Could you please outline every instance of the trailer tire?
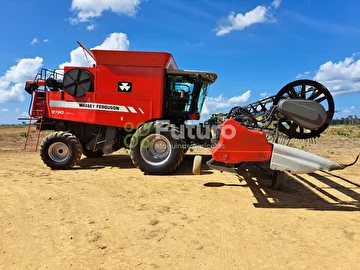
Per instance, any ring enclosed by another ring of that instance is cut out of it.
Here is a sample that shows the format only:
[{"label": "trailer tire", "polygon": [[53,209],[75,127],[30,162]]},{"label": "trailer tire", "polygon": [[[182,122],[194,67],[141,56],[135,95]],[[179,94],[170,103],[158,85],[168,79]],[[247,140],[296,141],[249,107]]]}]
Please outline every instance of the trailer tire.
[{"label": "trailer tire", "polygon": [[130,154],[133,164],[144,173],[149,174],[162,175],[171,173],[179,166],[183,159],[186,152],[186,145],[181,137],[181,133],[176,126],[162,122],[149,122],[141,126],[133,135],[130,142]]},{"label": "trailer tire", "polygon": [[82,146],[82,151],[83,155],[84,155],[88,158],[99,158],[103,156],[104,155],[103,151],[99,149],[94,151],[87,149],[85,145]]},{"label": "trailer tire", "polygon": [[55,170],[65,170],[71,168],[78,163],[81,157],[82,153],[82,148],[81,144],[77,138],[72,134],[67,132],[59,131],[51,134],[44,138],[41,144],[40,149],[40,155],[45,165]]},{"label": "trailer tire", "polygon": [[276,190],[282,190],[284,188],[285,180],[285,172],[281,171],[274,171],[272,177],[272,188]]},{"label": "trailer tire", "polygon": [[192,171],[194,175],[199,175],[201,174],[202,162],[202,156],[198,155],[197,154],[194,158]]}]

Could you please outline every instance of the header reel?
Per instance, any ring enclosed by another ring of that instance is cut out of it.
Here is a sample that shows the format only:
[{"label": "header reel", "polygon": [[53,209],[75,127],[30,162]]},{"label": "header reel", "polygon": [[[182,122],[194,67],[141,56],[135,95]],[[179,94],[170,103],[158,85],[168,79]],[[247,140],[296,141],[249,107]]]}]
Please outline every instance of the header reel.
[{"label": "header reel", "polygon": [[227,118],[233,118],[241,124],[249,129],[258,129],[263,131],[271,136],[275,136],[275,141],[279,138],[296,139],[303,139],[314,140],[319,137],[321,133],[327,129],[333,119],[335,108],[333,97],[329,91],[324,85],[312,80],[297,80],[286,85],[275,95],[244,106],[238,106],[231,109]]}]

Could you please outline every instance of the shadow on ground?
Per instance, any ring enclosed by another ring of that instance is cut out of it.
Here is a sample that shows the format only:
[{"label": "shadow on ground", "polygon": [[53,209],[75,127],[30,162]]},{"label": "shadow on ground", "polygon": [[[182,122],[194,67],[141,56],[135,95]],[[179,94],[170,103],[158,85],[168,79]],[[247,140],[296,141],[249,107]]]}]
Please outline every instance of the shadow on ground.
[{"label": "shadow on ground", "polygon": [[360,211],[360,185],[350,180],[332,173],[324,172],[319,172],[302,175],[286,175],[284,188],[280,190],[271,189],[271,181],[267,175],[256,167],[248,165],[239,176],[239,179],[243,179],[254,195],[257,201],[253,206],[261,208],[302,208],[314,210],[343,211]]},{"label": "shadow on ground", "polygon": [[[204,183],[204,187],[215,188],[250,188],[257,202],[253,205],[258,208],[293,208],[317,210],[340,211],[360,211],[360,184],[333,173],[325,172],[319,172],[302,175],[286,175],[284,188],[281,190],[276,190],[271,187],[271,179],[265,172],[257,167],[250,164],[246,164],[241,171],[238,172],[239,184],[228,184],[220,182],[212,182]],[[116,167],[122,169],[135,169],[129,155],[124,154],[114,155],[115,154],[98,158],[85,158],[80,161],[78,167],[73,169],[99,169],[107,167]],[[195,155],[187,154],[178,169],[171,174],[176,175],[192,175],[192,170],[193,160]],[[202,155],[202,174],[211,174],[214,172],[207,167],[206,162],[211,159],[211,155]]]},{"label": "shadow on ground", "polygon": [[[133,169],[135,168],[129,155],[123,154],[114,154],[112,155],[104,156],[100,158],[85,158],[81,159],[78,163],[79,167],[74,167],[73,170],[90,169],[101,169],[107,167],[114,167],[122,169]],[[184,156],[184,160],[176,170],[171,174],[178,175],[192,175],[192,171],[193,161],[195,155],[188,154]],[[212,174],[213,172],[209,170],[208,165],[207,167],[206,162],[212,158],[211,155],[202,155],[202,174]]]}]

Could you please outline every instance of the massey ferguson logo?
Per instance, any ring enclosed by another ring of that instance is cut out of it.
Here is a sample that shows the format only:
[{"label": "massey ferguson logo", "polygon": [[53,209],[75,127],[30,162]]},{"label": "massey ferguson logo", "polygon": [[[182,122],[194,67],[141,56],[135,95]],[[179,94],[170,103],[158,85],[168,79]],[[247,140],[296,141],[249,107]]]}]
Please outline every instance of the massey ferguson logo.
[{"label": "massey ferguson logo", "polygon": [[132,92],[132,82],[118,82],[118,91],[121,92]]}]

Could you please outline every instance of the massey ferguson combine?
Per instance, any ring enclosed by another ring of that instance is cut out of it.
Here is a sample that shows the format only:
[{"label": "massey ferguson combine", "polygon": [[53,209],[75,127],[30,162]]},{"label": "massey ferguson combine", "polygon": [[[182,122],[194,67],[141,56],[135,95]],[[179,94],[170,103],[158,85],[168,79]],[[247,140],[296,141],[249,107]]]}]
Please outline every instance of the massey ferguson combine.
[{"label": "massey ferguson combine", "polygon": [[[199,120],[202,107],[210,85],[216,81],[217,74],[209,72],[179,70],[171,54],[159,52],[118,51],[110,50],[90,50],[78,43],[97,64],[87,67],[65,67],[63,71],[52,71],[44,69],[32,80],[26,82],[25,90],[33,97],[29,112],[30,120],[36,120],[38,130],[54,130],[55,132],[45,138],[40,144],[40,155],[44,163],[52,169],[69,169],[76,165],[83,154],[89,158],[100,157],[123,148],[129,149],[133,164],[146,174],[168,174],[174,171],[182,161],[189,147],[193,145],[212,145],[212,159],[208,163],[210,168],[222,170],[235,170],[245,163],[265,163],[274,174],[274,186],[281,180],[282,172],[306,173],[318,170],[327,170],[342,169],[349,165],[338,164],[312,154],[278,143],[282,140],[299,139],[316,139],[329,125],[334,115],[334,101],[329,91],[320,83],[309,80],[302,80],[291,82],[280,90],[278,94],[245,106],[232,108],[225,119],[212,118],[200,125],[186,125],[187,120]],[[199,174],[201,169],[201,158],[196,157],[194,161],[193,174]],[[29,143],[31,136],[27,136],[25,146]]]}]

